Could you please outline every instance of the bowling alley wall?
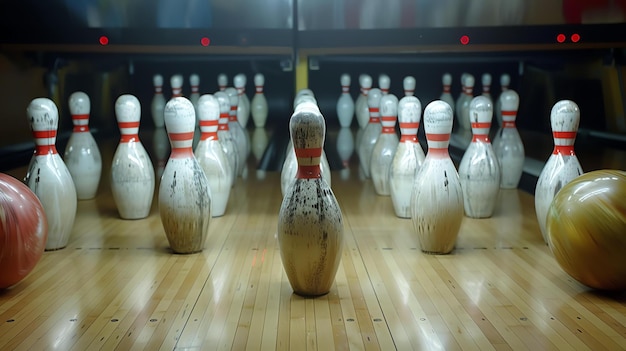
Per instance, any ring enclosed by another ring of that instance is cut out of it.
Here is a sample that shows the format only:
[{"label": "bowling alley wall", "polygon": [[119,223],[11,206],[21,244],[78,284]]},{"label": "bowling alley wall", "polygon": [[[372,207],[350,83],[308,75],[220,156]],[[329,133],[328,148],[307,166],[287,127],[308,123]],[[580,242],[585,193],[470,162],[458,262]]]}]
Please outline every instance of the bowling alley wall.
[{"label": "bowling alley wall", "polygon": [[[561,99],[575,100],[581,111],[579,141],[626,150],[626,40],[604,39],[595,32],[593,38],[577,47],[570,40],[571,33],[585,33],[585,26],[605,22],[622,25],[626,22],[624,1],[611,2],[612,9],[597,2],[580,0],[508,1],[461,1],[393,0],[380,7],[366,0],[322,1],[266,1],[262,8],[257,1],[237,1],[208,1],[209,7],[197,9],[196,23],[163,23],[163,11],[168,11],[168,1],[158,1],[154,8],[141,1],[115,13],[113,8],[81,9],[85,13],[72,11],[61,1],[51,1],[43,5],[31,0],[15,4],[12,15],[0,8],[4,31],[0,39],[0,104],[3,108],[0,119],[0,171],[25,165],[31,156],[33,144],[25,113],[28,102],[35,97],[48,96],[56,102],[60,114],[58,146],[61,151],[72,129],[67,99],[77,89],[86,92],[92,100],[90,127],[97,139],[118,138],[113,107],[116,97],[126,93],[136,95],[142,104],[142,130],[151,131],[150,102],[154,93],[151,77],[161,73],[165,82],[163,89],[166,99],[171,95],[169,79],[174,74],[184,75],[183,95],[190,95],[189,75],[200,75],[200,93],[213,93],[218,89],[216,77],[222,73],[229,77],[229,86],[235,74],[243,73],[247,76],[246,92],[251,99],[254,93],[253,74],[265,74],[264,92],[270,106],[267,127],[273,131],[273,138],[283,143],[288,137],[287,123],[292,111],[293,98],[305,70],[306,86],[314,91],[331,136],[339,126],[335,108],[341,89],[338,78],[344,73],[351,75],[350,93],[355,100],[359,93],[358,76],[367,72],[373,79],[375,88],[379,74],[387,74],[391,79],[391,93],[403,97],[402,79],[408,75],[416,78],[415,94],[423,105],[440,97],[442,87],[441,78],[444,73],[452,74],[451,94],[456,98],[460,92],[460,77],[465,72],[475,76],[474,96],[481,93],[481,74],[488,73],[492,76],[491,92],[495,98],[500,92],[499,77],[503,74],[511,75],[510,87],[520,94],[517,128],[531,135],[544,135],[545,146],[529,149],[529,156],[543,160],[551,148],[549,114],[552,104]],[[92,30],[108,26],[111,37],[127,40],[124,45],[90,43]],[[204,54],[196,37],[203,26],[216,29]],[[477,43],[471,34],[467,46],[457,42],[466,28],[468,33],[488,34],[486,44]],[[567,43],[555,42],[554,30],[563,24]],[[282,42],[270,35],[257,39],[266,28],[287,38]],[[606,36],[617,38],[622,27],[611,27]],[[264,167],[275,169],[281,160],[269,160]],[[525,38],[518,44],[510,33],[518,33]],[[422,42],[420,27],[424,29],[426,43]],[[180,36],[184,45],[173,45]],[[58,14],[47,21],[46,13]],[[190,6],[187,1],[181,1],[179,7]],[[101,15],[94,25],[93,13]],[[36,34],[26,34],[26,26]],[[356,119],[351,127],[358,129]]]}]

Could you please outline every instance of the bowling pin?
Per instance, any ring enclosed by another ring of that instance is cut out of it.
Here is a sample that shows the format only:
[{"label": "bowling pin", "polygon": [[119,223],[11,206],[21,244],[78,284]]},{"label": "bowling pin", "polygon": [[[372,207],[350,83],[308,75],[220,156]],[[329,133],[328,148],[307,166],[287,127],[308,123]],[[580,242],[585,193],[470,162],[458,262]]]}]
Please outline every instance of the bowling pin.
[{"label": "bowling pin", "polygon": [[236,89],[231,87],[227,87],[225,92],[229,97],[230,104],[229,125],[230,130],[237,145],[238,159],[236,174],[243,177],[245,169],[247,172],[247,159],[249,147],[249,139],[237,118],[237,111],[239,102],[239,98]]},{"label": "bowling pin", "polygon": [[471,102],[473,98],[474,78],[471,74],[466,74],[464,82],[463,94],[456,103],[456,108],[457,114],[458,124],[461,130],[467,131],[471,130],[469,115],[469,107]]},{"label": "bowling pin", "polygon": [[58,153],[55,146],[58,126],[58,109],[52,100],[45,98],[35,98],[29,104],[26,111],[35,143],[35,150],[30,162],[24,182],[39,199],[44,209],[48,225],[48,233],[45,250],[58,250],[66,247],[73,228],[77,207],[77,194],[70,172]]},{"label": "bowling pin", "polygon": [[[456,100],[455,105],[455,106],[458,105],[460,100],[463,99],[464,99],[465,87],[465,81],[466,77],[470,74],[465,72],[466,73],[462,73],[460,78],[461,88],[460,92]],[[457,110],[453,110],[453,112],[457,112]],[[459,108],[457,107],[456,107],[457,109]]]},{"label": "bowling pin", "polygon": [[194,155],[202,168],[207,178],[211,196],[211,216],[216,217],[222,216],[225,213],[230,193],[232,177],[232,171],[230,168],[230,164],[219,140],[218,133],[218,124],[220,109],[217,99],[213,95],[205,94],[199,98],[198,105],[198,116],[201,135],[200,140],[194,151]]},{"label": "bowling pin", "polygon": [[501,169],[501,178],[500,187],[504,189],[512,189],[517,188],[523,172],[523,167],[525,159],[525,153],[524,146],[519,133],[516,127],[516,117],[519,104],[519,95],[513,90],[508,90],[499,95],[503,121],[502,126],[498,131],[494,139],[493,147]]},{"label": "bowling pin", "polygon": [[252,152],[257,162],[257,164],[260,163],[269,142],[269,138],[267,130],[263,127],[256,127],[252,134],[251,140],[251,144]]},{"label": "bowling pin", "polygon": [[350,84],[351,80],[350,75],[346,74],[342,74],[340,78],[340,83],[342,88],[342,92],[337,102],[336,111],[338,118],[339,123],[341,127],[349,127],[351,124],[353,119],[355,108],[354,102],[350,94]]},{"label": "bowling pin", "polygon": [[164,112],[164,120],[171,147],[171,153],[162,176],[159,189],[159,213],[167,239],[173,252],[181,254],[188,254],[202,251],[208,234],[211,215],[211,194],[208,181],[202,168],[193,154],[192,145],[194,130],[196,125],[193,104],[187,99],[183,97],[175,97],[166,104]]},{"label": "bowling pin", "polygon": [[97,144],[89,129],[90,101],[89,96],[83,92],[76,92],[70,95],[69,102],[69,107],[74,127],[66,146],[64,157],[64,161],[72,177],[76,190],[77,196],[79,200],[90,199],[95,198],[100,181],[102,168],[102,158]]},{"label": "bowling pin", "polygon": [[389,93],[390,85],[390,78],[389,76],[385,74],[380,74],[378,82],[380,91],[383,96],[388,94]]},{"label": "bowling pin", "polygon": [[535,190],[535,206],[537,218],[541,232],[545,242],[547,243],[546,223],[547,213],[550,205],[554,197],[561,188],[577,177],[583,174],[583,170],[575,153],[574,149],[574,145],[580,119],[580,112],[579,108],[575,102],[568,100],[561,100],[552,107],[550,118],[555,148],[545,164],[539,176]]},{"label": "bowling pin", "polygon": [[160,179],[170,154],[170,147],[168,138],[167,133],[164,126],[161,128],[155,128],[153,131],[152,141],[152,145],[153,155],[156,162],[155,172],[156,180]]},{"label": "bowling pin", "polygon": [[159,74],[156,74],[153,76],[154,94],[153,98],[151,102],[151,112],[153,121],[156,128],[160,128],[164,127],[163,111],[166,101],[163,95],[163,76]]},{"label": "bowling pin", "polygon": [[416,82],[414,77],[410,76],[406,76],[403,81],[403,87],[405,96],[413,96],[415,91]]},{"label": "bowling pin", "polygon": [[355,112],[358,124],[361,129],[365,129],[368,123],[370,117],[369,114],[369,110],[367,102],[367,98],[370,90],[372,86],[372,77],[366,74],[362,74],[359,78],[359,81],[361,92],[355,103]]},{"label": "bowling pin", "polygon": [[470,104],[469,113],[473,137],[471,142],[465,151],[461,160],[458,171],[463,192],[464,208],[465,215],[472,218],[487,218],[492,216],[498,197],[498,193],[500,186],[500,168],[488,136],[493,113],[493,106],[490,99],[482,95],[473,98]]},{"label": "bowling pin", "polygon": [[182,92],[183,82],[184,84],[183,76],[179,74],[175,74],[170,78],[170,82],[172,93],[172,98],[179,97],[183,96]]},{"label": "bowling pin", "polygon": [[[500,77],[501,94],[505,91],[509,89],[510,81],[510,76],[507,74],[502,74]],[[500,99],[497,99],[496,108],[496,115],[499,128],[500,127],[502,127],[503,121],[501,110],[501,103]]]},{"label": "bowling pin", "polygon": [[247,81],[246,75],[241,73],[233,77],[233,82],[237,92],[238,96],[237,115],[237,119],[242,128],[246,128],[249,119],[250,113],[250,101],[248,97],[245,92],[245,88]]},{"label": "bowling pin", "polygon": [[220,112],[218,123],[218,139],[222,145],[223,150],[226,155],[229,162],[231,173],[231,186],[234,186],[236,180],[239,161],[239,154],[235,140],[230,130],[229,117],[230,119],[230,97],[224,92],[215,92],[214,96],[218,101]]},{"label": "bowling pin", "polygon": [[228,85],[228,78],[225,73],[224,75],[223,73],[217,76],[218,88],[218,90],[224,92]]},{"label": "bowling pin", "polygon": [[485,73],[481,76],[482,92],[482,96],[484,96],[488,98],[493,104],[493,100],[490,92],[491,88],[492,77],[490,73]]},{"label": "bowling pin", "polygon": [[[199,75],[195,74],[191,74],[189,78],[190,85],[191,89],[191,93],[189,97],[189,98],[193,105],[195,111],[198,112],[198,101],[200,96],[199,89],[200,80]],[[198,123],[198,118],[197,121],[196,123]]]},{"label": "bowling pin", "polygon": [[376,194],[383,196],[390,196],[390,187],[389,183],[391,164],[399,142],[395,129],[397,118],[398,98],[392,94],[387,94],[382,97],[380,101],[381,121],[382,130],[372,150],[370,165],[370,172]]},{"label": "bowling pin", "polygon": [[382,130],[382,126],[380,123],[380,113],[379,108],[382,95],[381,90],[374,88],[369,91],[367,103],[370,115],[369,123],[363,132],[360,142],[358,151],[360,167],[365,177],[370,179],[370,169],[372,150]]},{"label": "bowling pin", "polygon": [[420,100],[412,95],[401,99],[398,104],[398,118],[401,135],[399,142],[392,161],[390,172],[390,193],[395,213],[399,218],[411,218],[411,196],[415,178],[416,171],[420,169],[424,161],[425,155],[417,136],[418,131],[421,118],[422,109]]},{"label": "bowling pin", "polygon": [[253,121],[256,128],[264,128],[267,121],[268,113],[268,106],[266,98],[264,94],[264,83],[265,85],[264,75],[258,72],[254,77],[255,90],[255,94],[252,99],[250,108]]},{"label": "bowling pin", "polygon": [[139,219],[147,217],[151,209],[155,186],[155,173],[151,159],[140,140],[138,134],[140,124],[141,112],[140,102],[135,96],[127,94],[119,96],[115,104],[115,112],[121,137],[113,157],[111,169],[111,188],[114,201],[122,219]]},{"label": "bowling pin", "polygon": [[355,145],[354,141],[354,137],[352,131],[349,127],[341,127],[338,133],[336,142],[337,152],[340,158],[343,167],[340,171],[341,178],[345,180],[349,178],[350,172],[350,160],[354,151]]},{"label": "bowling pin", "polygon": [[458,236],[464,214],[462,189],[457,171],[448,153],[449,140],[453,122],[453,113],[451,107],[443,101],[438,100],[430,103],[425,107],[423,120],[428,146],[428,150],[423,165],[416,173],[412,195],[411,207],[412,219],[422,252],[430,254],[447,254],[452,251]]},{"label": "bowling pin", "polygon": [[454,112],[455,108],[455,103],[451,93],[452,75],[448,73],[444,73],[442,77],[442,81],[443,89],[442,93],[440,96],[440,100],[442,100],[448,103],[451,107]]},{"label": "bowling pin", "polygon": [[325,121],[319,110],[309,104],[293,114],[289,122],[292,142],[296,154],[298,167],[294,184],[284,196],[278,216],[277,235],[283,266],[294,293],[304,296],[317,296],[327,294],[331,288],[342,256],[344,230],[342,214],[338,203],[329,185],[322,179],[320,165],[325,135]]}]

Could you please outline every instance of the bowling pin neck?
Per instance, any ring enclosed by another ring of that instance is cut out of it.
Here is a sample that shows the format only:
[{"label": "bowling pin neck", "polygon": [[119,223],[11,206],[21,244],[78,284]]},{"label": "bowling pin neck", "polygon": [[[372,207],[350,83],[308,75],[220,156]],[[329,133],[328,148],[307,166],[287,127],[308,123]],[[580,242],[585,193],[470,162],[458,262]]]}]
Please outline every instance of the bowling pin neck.
[{"label": "bowling pin neck", "polygon": [[472,130],[473,134],[472,142],[477,142],[490,143],[490,141],[488,135],[489,131],[491,127],[491,123],[489,122],[472,122],[471,125]]},{"label": "bowling pin neck", "polygon": [[34,154],[37,156],[41,156],[49,154],[58,154],[55,144],[56,140],[57,132],[56,130],[38,130],[32,132],[34,139],[35,143],[35,147]]},{"label": "bowling pin neck", "polygon": [[263,87],[264,89],[263,85],[259,85],[255,86],[256,95],[257,94],[263,94]]},{"label": "bowling pin neck", "polygon": [[553,131],[553,137],[555,146],[553,152],[554,155],[569,156],[575,156],[574,145],[577,132],[575,131]]},{"label": "bowling pin neck", "polygon": [[430,133],[426,133],[427,142],[428,146],[427,157],[438,158],[449,158],[449,152],[448,150],[450,135],[449,133],[440,134]]},{"label": "bowling pin neck", "polygon": [[89,132],[88,122],[89,120],[89,114],[73,114],[72,116],[73,128],[73,133]]},{"label": "bowling pin neck", "polygon": [[501,111],[502,119],[502,128],[516,128],[516,116],[517,112],[514,110],[503,110]]},{"label": "bowling pin neck", "polygon": [[342,85],[342,93],[345,94],[349,94],[349,89],[350,89],[349,85]]},{"label": "bowling pin neck", "polygon": [[170,157],[173,158],[185,158],[193,156],[192,146],[193,140],[193,136],[194,132],[193,131],[189,132],[184,132],[176,133],[172,132],[168,133],[172,149]]},{"label": "bowling pin neck", "polygon": [[245,91],[245,88],[244,87],[235,88],[237,89],[237,94],[240,96],[244,95]]},{"label": "bowling pin neck", "polygon": [[369,122],[369,123],[373,123],[376,124],[380,123],[380,108],[378,107],[368,107],[370,117]]},{"label": "bowling pin neck", "polygon": [[465,95],[472,96],[473,94],[473,86],[464,86],[463,88],[463,92]]},{"label": "bowling pin neck", "polygon": [[154,87],[154,91],[156,95],[160,95],[163,94],[163,89],[162,85],[155,85]]},{"label": "bowling pin neck", "polygon": [[238,121],[237,116],[237,105],[232,105],[230,106],[229,121],[233,122],[237,122]]},{"label": "bowling pin neck", "polygon": [[218,123],[218,130],[222,130],[227,131],[229,130],[229,126],[230,114],[226,112],[227,113],[220,113]]},{"label": "bowling pin neck", "polygon": [[128,122],[118,122],[118,126],[120,130],[121,136],[120,143],[127,143],[132,142],[139,141],[138,135],[138,131],[140,123],[139,121],[130,121]]},{"label": "bowling pin neck", "polygon": [[362,87],[361,90],[361,95],[365,97],[366,98],[367,98],[369,91],[372,88],[368,88]]},{"label": "bowling pin neck", "polygon": [[395,134],[395,126],[397,118],[397,117],[392,115],[390,116],[382,116],[381,119],[382,130],[381,134]]},{"label": "bowling pin neck", "polygon": [[451,85],[444,84],[443,87],[443,93],[446,94],[450,94],[451,92]]},{"label": "bowling pin neck", "polygon": [[419,128],[419,122],[400,122],[399,124],[401,135],[400,142],[407,142],[418,143],[417,133]]},{"label": "bowling pin neck", "polygon": [[174,87],[173,89],[172,87],[172,98],[177,97],[181,97],[182,95],[182,88],[178,87],[179,88]]},{"label": "bowling pin neck", "polygon": [[483,91],[483,95],[490,95],[490,87],[488,86],[483,86],[482,93]]},{"label": "bowling pin neck", "polygon": [[194,94],[198,94],[199,92],[199,86],[195,85],[191,85],[191,93]]},{"label": "bowling pin neck", "polygon": [[199,125],[201,133],[200,140],[218,140],[218,136],[217,132],[219,125],[219,120],[200,120]]},{"label": "bowling pin neck", "polygon": [[298,168],[296,176],[297,179],[310,179],[321,178],[321,171],[320,164],[322,153],[322,148],[320,147],[318,148],[294,148],[295,153],[298,165]]}]

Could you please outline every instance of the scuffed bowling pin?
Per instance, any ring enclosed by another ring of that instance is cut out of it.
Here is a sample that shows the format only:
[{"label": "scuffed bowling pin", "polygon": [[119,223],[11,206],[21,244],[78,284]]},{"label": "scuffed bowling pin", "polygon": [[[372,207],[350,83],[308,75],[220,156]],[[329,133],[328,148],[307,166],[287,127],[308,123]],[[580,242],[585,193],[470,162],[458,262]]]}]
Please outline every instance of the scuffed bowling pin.
[{"label": "scuffed bowling pin", "polygon": [[138,133],[140,123],[141,111],[140,102],[135,96],[127,94],[121,96],[116,100],[115,109],[116,116],[121,135],[120,141],[113,157],[111,169],[111,189],[115,204],[122,219],[138,219],[147,217],[151,209],[155,185],[155,172],[150,158],[139,138]]},{"label": "scuffed bowling pin", "polygon": [[473,98],[474,78],[471,74],[467,74],[464,81],[463,94],[459,99],[456,104],[456,108],[458,124],[461,130],[467,131],[471,130],[469,115],[469,107],[471,102]]},{"label": "scuffed bowling pin", "polygon": [[390,85],[390,77],[386,74],[381,74],[379,77],[378,84],[379,82],[379,88],[383,96],[388,94],[389,93]]},{"label": "scuffed bowling pin", "polygon": [[162,176],[159,191],[159,211],[164,230],[173,253],[188,254],[202,251],[208,234],[211,215],[211,193],[206,175],[193,154],[192,145],[195,123],[195,114],[192,103],[184,97],[177,97],[170,100],[165,106],[164,115],[165,124],[171,146],[171,153]]},{"label": "scuffed bowling pin", "polygon": [[451,90],[452,78],[451,74],[447,73],[445,73],[442,77],[442,81],[443,89],[442,93],[440,96],[440,100],[442,100],[448,103],[451,107],[454,112],[455,110],[455,103],[453,98],[451,94]]},{"label": "scuffed bowling pin", "polygon": [[200,97],[198,103],[198,116],[200,129],[201,133],[200,140],[194,151],[195,157],[202,168],[207,178],[211,195],[211,215],[214,217],[222,216],[225,212],[229,197],[232,179],[232,171],[230,168],[230,164],[219,140],[218,135],[218,123],[220,111],[219,103],[215,97],[209,94],[205,94]]},{"label": "scuffed bowling pin", "polygon": [[513,90],[507,90],[501,94],[499,98],[502,108],[502,114],[503,122],[494,139],[493,146],[495,154],[498,159],[501,171],[501,178],[500,187],[504,189],[513,189],[518,187],[523,171],[523,167],[525,159],[525,149],[519,133],[516,127],[516,119],[519,103],[519,95]]},{"label": "scuffed bowling pin", "polygon": [[458,170],[463,193],[465,215],[472,218],[487,218],[492,216],[497,202],[501,174],[499,165],[488,136],[491,125],[493,106],[489,98],[481,95],[472,99],[469,110],[469,117],[473,134],[472,140],[463,155]]},{"label": "scuffed bowling pin", "polygon": [[77,207],[77,198],[76,191],[71,174],[56,149],[56,140],[58,125],[58,109],[52,100],[45,98],[36,98],[31,101],[27,108],[27,115],[35,143],[35,150],[30,162],[24,182],[39,199],[44,209],[48,225],[48,233],[45,250],[54,250],[61,249],[67,246],[73,228]]},{"label": "scuffed bowling pin", "polygon": [[151,102],[151,113],[155,128],[163,128],[164,126],[163,111],[166,101],[163,95],[163,76],[159,74],[156,74],[153,76],[154,94],[153,98]]},{"label": "scuffed bowling pin", "polygon": [[374,88],[369,91],[368,96],[367,103],[369,110],[370,118],[367,126],[363,132],[362,137],[361,135],[358,151],[360,167],[365,177],[370,179],[370,169],[372,151],[377,140],[382,130],[382,126],[380,123],[380,112],[379,108],[382,95],[381,90]]},{"label": "scuffed bowling pin", "polygon": [[493,100],[490,92],[491,88],[492,78],[491,74],[487,73],[485,73],[481,76],[482,92],[482,96],[483,96],[487,97],[493,104]]},{"label": "scuffed bowling pin", "polygon": [[411,208],[413,224],[423,252],[431,254],[447,254],[452,251],[456,242],[464,215],[463,200],[463,194],[458,174],[448,152],[449,140],[453,122],[453,113],[451,107],[444,101],[438,100],[432,102],[425,108],[423,120],[428,146],[428,150],[423,165],[416,173],[412,196]]},{"label": "scuffed bowling pin", "polygon": [[390,196],[390,188],[389,184],[391,164],[399,142],[395,129],[397,118],[398,99],[392,94],[387,94],[382,97],[380,101],[381,121],[382,131],[373,148],[370,165],[370,172],[376,194],[383,196]]},{"label": "scuffed bowling pin", "polygon": [[330,187],[321,177],[320,163],[325,135],[325,121],[317,109],[304,107],[293,114],[290,120],[291,139],[296,153],[298,167],[296,179],[283,199],[278,217],[277,236],[284,269],[293,290],[296,294],[304,296],[317,296],[327,294],[330,290],[335,278],[342,254],[344,229],[341,209]]},{"label": "scuffed bowling pin", "polygon": [[[193,105],[197,116],[198,110],[198,102],[200,95],[199,90],[200,78],[198,74],[191,74],[189,78],[190,88],[191,86],[191,92],[189,98]],[[196,123],[198,123],[198,119],[197,118]]]},{"label": "scuffed bowling pin", "polygon": [[580,119],[580,111],[578,106],[575,102],[568,100],[561,100],[553,106],[550,117],[555,148],[545,164],[539,177],[536,185],[535,194],[535,206],[537,218],[544,241],[547,242],[546,224],[547,212],[554,197],[561,188],[577,177],[583,174],[582,168],[574,151],[574,145]]},{"label": "scuffed bowling pin", "polygon": [[229,98],[230,103],[229,124],[230,131],[232,134],[235,142],[237,146],[238,158],[236,173],[239,176],[244,176],[244,170],[247,170],[247,159],[249,148],[249,140],[248,136],[237,119],[237,113],[239,97],[235,88],[229,87],[225,91]]},{"label": "scuffed bowling pin", "polygon": [[267,121],[268,113],[268,107],[267,100],[264,94],[264,86],[265,82],[264,75],[258,72],[254,77],[255,90],[255,94],[252,99],[250,108],[253,121],[256,128],[264,128]]},{"label": "scuffed bowling pin", "polygon": [[403,81],[403,88],[405,96],[413,96],[415,91],[416,81],[414,77],[410,76],[406,76]]},{"label": "scuffed bowling pin", "polygon": [[411,196],[416,172],[421,168],[425,158],[424,152],[419,142],[417,137],[422,111],[421,103],[417,97],[411,96],[402,98],[398,104],[398,120],[401,133],[401,137],[393,158],[390,171],[390,193],[396,216],[403,218],[411,218]]},{"label": "scuffed bowling pin", "polygon": [[351,83],[350,75],[346,74],[342,74],[340,78],[340,83],[342,88],[342,92],[337,102],[336,111],[339,123],[341,127],[349,127],[351,124],[353,119],[355,108],[354,102],[350,94],[350,81]]},{"label": "scuffed bowling pin", "polygon": [[238,96],[237,115],[237,119],[242,128],[246,128],[249,119],[251,106],[250,101],[248,97],[245,92],[245,89],[247,81],[245,74],[241,73],[233,77],[233,82],[237,92]]},{"label": "scuffed bowling pin", "polygon": [[369,109],[367,99],[369,92],[372,86],[372,77],[366,74],[362,74],[359,78],[359,82],[361,93],[357,99],[355,103],[355,112],[358,124],[361,129],[365,129],[368,123],[370,117],[369,113]]},{"label": "scuffed bowling pin", "polygon": [[[510,81],[510,76],[507,74],[502,74],[500,77],[501,94],[509,89]],[[499,127],[502,127],[503,121],[501,110],[502,108],[500,99],[498,97],[496,104],[495,111],[498,124]]]},{"label": "scuffed bowling pin", "polygon": [[81,200],[95,198],[100,181],[102,168],[102,158],[97,144],[89,129],[90,104],[90,100],[87,94],[83,92],[74,92],[69,99],[69,107],[74,127],[66,146],[64,157],[64,161],[73,179],[78,199]]},{"label": "scuffed bowling pin", "polygon": [[172,98],[179,97],[183,96],[182,91],[182,89],[184,82],[183,76],[179,74],[175,74],[170,78],[170,82],[172,93]]}]

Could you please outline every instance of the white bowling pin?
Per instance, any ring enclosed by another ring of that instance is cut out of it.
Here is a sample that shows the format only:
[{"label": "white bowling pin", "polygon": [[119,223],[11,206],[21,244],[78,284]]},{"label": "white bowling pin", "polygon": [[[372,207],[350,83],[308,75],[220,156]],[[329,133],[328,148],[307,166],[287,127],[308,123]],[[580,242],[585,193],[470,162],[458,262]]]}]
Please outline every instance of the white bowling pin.
[{"label": "white bowling pin", "polygon": [[237,115],[237,119],[241,127],[245,129],[248,123],[249,118],[250,114],[251,104],[249,99],[245,92],[246,82],[247,84],[247,78],[245,74],[241,73],[233,77],[233,82],[237,92],[238,96]]},{"label": "white bowling pin", "polygon": [[461,98],[457,101],[456,106],[458,124],[461,130],[467,131],[471,130],[469,115],[469,107],[471,102],[473,98],[474,78],[471,74],[466,74],[464,82],[463,94]]},{"label": "white bowling pin", "polygon": [[179,74],[176,74],[170,77],[170,84],[172,92],[172,98],[179,97],[183,96],[182,91],[182,89],[184,81],[183,76]]},{"label": "white bowling pin", "polygon": [[264,94],[264,83],[265,85],[264,75],[258,72],[254,77],[255,90],[255,94],[252,99],[250,108],[253,121],[256,128],[264,127],[267,121],[268,113],[268,106],[266,98]]},{"label": "white bowling pin", "polygon": [[54,250],[61,249],[67,246],[73,228],[77,206],[77,198],[76,191],[71,174],[56,149],[56,140],[58,125],[58,109],[52,100],[45,98],[36,98],[31,101],[27,108],[27,114],[35,144],[35,150],[30,162],[24,182],[39,199],[44,209],[48,225],[48,233],[45,250]]},{"label": "white bowling pin", "polygon": [[403,218],[411,218],[411,196],[415,178],[416,171],[420,169],[424,161],[425,155],[417,136],[421,118],[422,108],[420,100],[412,95],[401,99],[398,104],[398,118],[401,135],[399,142],[392,161],[390,172],[390,193],[396,216]]},{"label": "white bowling pin", "polygon": [[359,81],[361,93],[357,99],[355,103],[355,112],[358,124],[361,129],[365,129],[368,123],[370,117],[369,110],[367,102],[367,98],[370,90],[372,86],[372,77],[366,74],[362,74],[359,78]]},{"label": "white bowling pin", "polygon": [[277,236],[284,269],[293,290],[297,294],[307,296],[316,296],[328,293],[334,281],[343,250],[343,222],[341,210],[331,188],[322,178],[320,166],[325,135],[325,120],[315,109],[305,107],[294,113],[290,120],[291,139],[296,153],[298,167],[294,184],[284,196],[278,216]]},{"label": "white bowling pin", "polygon": [[373,148],[382,130],[382,126],[380,123],[380,112],[379,108],[382,95],[381,90],[374,88],[369,91],[367,103],[370,115],[369,123],[362,134],[358,150],[360,167],[365,177],[370,178],[370,163]]},{"label": "white bowling pin", "polygon": [[353,119],[355,108],[354,101],[350,94],[350,81],[351,83],[350,75],[346,74],[342,74],[340,78],[340,83],[342,88],[342,92],[337,102],[336,111],[339,123],[341,127],[349,127],[351,124]]},{"label": "white bowling pin", "polygon": [[[189,78],[190,85],[191,89],[191,92],[189,98],[193,105],[194,109],[197,115],[198,111],[198,102],[200,95],[199,90],[200,78],[198,74],[191,74]],[[196,119],[196,123],[198,123],[198,119]]]},{"label": "white bowling pin", "polygon": [[102,158],[97,144],[89,129],[90,104],[90,100],[87,94],[83,92],[76,92],[70,95],[69,102],[69,108],[74,127],[66,146],[64,154],[64,161],[72,177],[76,190],[77,196],[79,200],[90,199],[95,198],[100,181],[102,168]]},{"label": "white bowling pin", "polygon": [[218,124],[218,138],[229,161],[231,173],[231,186],[234,186],[236,180],[239,161],[239,153],[237,149],[237,145],[233,135],[230,130],[230,125],[229,121],[230,115],[230,97],[224,92],[215,92],[214,96],[218,101],[220,112]]},{"label": "white bowling pin", "polygon": [[218,88],[219,91],[225,91],[228,85],[228,79],[227,75],[222,73],[217,76]]},{"label": "white bowling pin", "polygon": [[499,100],[502,107],[502,114],[503,122],[494,139],[493,146],[495,154],[498,159],[501,171],[501,178],[500,187],[504,189],[512,189],[517,188],[523,172],[523,167],[525,159],[525,149],[519,133],[516,127],[516,119],[519,103],[519,95],[513,90],[507,90],[500,95]]},{"label": "white bowling pin", "polygon": [[440,96],[440,100],[442,100],[448,103],[451,107],[454,112],[455,110],[455,102],[451,94],[452,75],[448,73],[444,73],[442,77],[442,81],[443,89],[442,93]]},{"label": "white bowling pin", "polygon": [[397,118],[398,100],[396,96],[392,94],[387,94],[382,97],[380,101],[381,124],[382,130],[373,148],[370,163],[370,172],[376,194],[383,196],[390,196],[390,187],[389,183],[391,164],[399,142],[395,129]]},{"label": "white bowling pin", "polygon": [[461,160],[458,171],[463,193],[465,215],[472,218],[487,218],[492,216],[498,197],[498,193],[500,186],[500,168],[488,136],[491,125],[493,106],[490,99],[482,95],[473,98],[470,104],[469,117],[473,134],[472,141],[465,151]]},{"label": "white bowling pin", "polygon": [[385,74],[380,74],[379,77],[378,83],[380,91],[383,96],[388,94],[389,93],[390,85],[390,78],[389,76]]},{"label": "white bowling pin", "polygon": [[482,92],[482,96],[484,96],[488,98],[493,104],[493,100],[491,94],[491,88],[492,78],[491,74],[487,73],[485,73],[481,76]]},{"label": "white bowling pin", "polygon": [[432,254],[446,254],[452,251],[456,242],[464,215],[462,190],[458,174],[448,152],[449,140],[453,122],[453,113],[451,107],[443,101],[439,100],[430,103],[425,107],[423,120],[428,146],[428,150],[423,165],[416,173],[412,196],[411,207],[412,219],[422,252]]},{"label": "white bowling pin", "polygon": [[153,76],[154,94],[153,98],[151,102],[151,113],[155,128],[160,128],[164,127],[163,111],[166,101],[163,95],[163,76],[159,74],[156,74]]},{"label": "white bowling pin", "polygon": [[413,96],[415,91],[416,81],[414,77],[410,76],[406,76],[403,81],[403,88],[405,96]]},{"label": "white bowling pin", "polygon": [[580,112],[579,108],[575,102],[568,100],[561,100],[553,106],[550,117],[555,148],[544,166],[536,184],[535,193],[535,206],[537,218],[544,241],[547,242],[546,223],[548,209],[554,197],[561,188],[577,177],[583,174],[582,168],[574,151],[574,145],[580,119]]},{"label": "white bowling pin", "polygon": [[[502,74],[500,77],[501,94],[505,91],[509,89],[510,81],[510,76],[507,74]],[[502,127],[503,118],[502,117],[501,110],[502,108],[500,99],[497,99],[495,110],[498,124],[499,127]]]},{"label": "white bowling pin", "polygon": [[164,112],[164,120],[171,146],[171,153],[162,176],[159,191],[159,211],[162,224],[171,249],[174,253],[187,254],[202,251],[208,234],[211,215],[211,193],[206,175],[193,154],[192,145],[194,130],[196,125],[193,104],[187,99],[183,97],[175,97],[166,104]]},{"label": "white bowling pin", "polygon": [[227,157],[223,150],[222,145],[219,141],[218,132],[218,123],[220,112],[219,103],[213,95],[205,94],[199,98],[198,105],[198,116],[201,135],[199,143],[194,150],[194,154],[198,162],[204,171],[207,178],[211,196],[211,215],[214,217],[222,216],[225,212],[229,198],[232,179],[232,171]]},{"label": "white bowling pin", "polygon": [[248,136],[237,119],[237,111],[239,102],[239,98],[236,89],[231,87],[227,87],[225,92],[229,97],[230,104],[229,125],[230,130],[237,145],[238,159],[236,174],[243,177],[245,169],[247,172],[247,159],[249,147],[249,140]]},{"label": "white bowling pin", "polygon": [[[464,96],[465,90],[465,80],[468,75],[470,75],[469,73],[463,72],[460,77],[460,81],[461,87],[460,92],[456,100],[455,101],[455,106],[458,105],[460,100],[465,98],[465,94]],[[457,108],[452,111],[458,114],[458,107],[454,107]]]},{"label": "white bowling pin", "polygon": [[135,96],[127,94],[119,96],[115,104],[115,112],[121,135],[120,141],[113,157],[111,169],[111,189],[115,204],[122,219],[138,219],[147,217],[151,209],[155,185],[155,173],[151,159],[140,140],[138,134],[140,124],[141,112],[140,102]]},{"label": "white bowling pin", "polygon": [[155,163],[156,161],[155,174],[157,182],[161,178],[162,174],[170,154],[170,147],[168,138],[167,133],[164,126],[161,128],[156,128],[153,130],[152,143],[152,147]]},{"label": "white bowling pin", "polygon": [[354,138],[352,131],[349,127],[341,127],[338,133],[336,142],[337,152],[342,162],[343,169],[341,170],[344,177],[349,175],[350,169],[350,160],[354,152],[355,147]]}]

